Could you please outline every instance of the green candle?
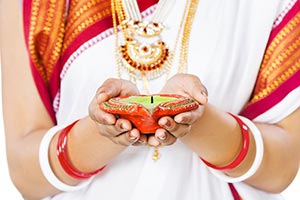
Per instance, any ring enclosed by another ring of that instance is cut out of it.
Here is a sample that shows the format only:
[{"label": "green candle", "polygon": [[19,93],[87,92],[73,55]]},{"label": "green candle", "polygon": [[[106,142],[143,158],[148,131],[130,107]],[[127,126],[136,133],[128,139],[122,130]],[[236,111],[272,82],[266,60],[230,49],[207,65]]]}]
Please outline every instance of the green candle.
[{"label": "green candle", "polygon": [[142,96],[131,96],[127,98],[122,99],[121,98],[119,102],[124,103],[137,103],[141,105],[147,109],[150,112],[161,103],[170,102],[176,100],[177,98],[169,96],[153,95],[149,96],[145,95],[146,96],[140,95]]}]

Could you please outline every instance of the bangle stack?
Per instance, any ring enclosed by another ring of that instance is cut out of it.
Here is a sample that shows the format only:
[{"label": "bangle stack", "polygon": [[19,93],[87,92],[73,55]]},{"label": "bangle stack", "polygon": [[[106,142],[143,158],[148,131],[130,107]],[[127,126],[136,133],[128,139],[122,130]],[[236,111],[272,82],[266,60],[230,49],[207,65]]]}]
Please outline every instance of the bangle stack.
[{"label": "bangle stack", "polygon": [[63,182],[58,178],[57,178],[52,169],[48,157],[49,159],[49,147],[51,142],[53,138],[60,129],[61,131],[61,127],[57,126],[55,126],[47,131],[47,132],[42,139],[40,144],[39,151],[39,162],[41,169],[42,172],[47,181],[55,188],[61,191],[68,192],[79,190],[85,187],[90,183],[91,179],[87,181],[84,181],[77,185],[73,186],[74,185],[69,185]]},{"label": "bangle stack", "polygon": [[[47,132],[42,139],[40,144],[39,151],[39,163],[43,174],[46,179],[52,186],[61,191],[68,192],[79,190],[86,187],[92,179],[91,177],[96,174],[100,172],[104,167],[101,168],[93,172],[82,172],[76,169],[71,163],[67,154],[67,138],[68,134],[73,126],[78,122],[78,120],[63,128],[60,126],[55,126],[47,131]],[[56,176],[51,167],[49,160],[49,147],[51,142],[53,138],[59,131],[59,135],[57,145],[57,154],[60,164],[67,174],[74,178],[82,180],[83,179],[88,179],[76,185],[69,185],[63,182]]]},{"label": "bangle stack", "polygon": [[68,156],[67,147],[67,137],[72,127],[79,121],[77,120],[65,128],[60,131],[57,144],[57,155],[60,163],[65,172],[70,176],[76,179],[87,179],[97,174],[101,171],[102,171],[104,167],[101,168],[91,172],[84,172],[80,171],[73,166]]},{"label": "bangle stack", "polygon": [[[246,118],[241,116],[237,116],[230,114],[231,115],[235,118],[241,128],[243,136],[243,145],[241,151],[234,161],[229,164],[228,165],[219,167],[211,164],[206,161],[202,159],[202,160],[206,165],[210,167],[210,171],[216,176],[224,181],[232,183],[239,182],[243,181],[249,178],[256,173],[256,172],[260,166],[261,163],[263,158],[264,150],[263,140],[260,132],[253,122]],[[232,177],[228,176],[221,171],[222,170],[228,170],[233,169],[240,165],[241,163],[245,158],[247,154],[249,149],[250,142],[249,129],[253,135],[255,142],[256,149],[256,153],[254,161],[248,171],[242,175],[238,177]]]}]

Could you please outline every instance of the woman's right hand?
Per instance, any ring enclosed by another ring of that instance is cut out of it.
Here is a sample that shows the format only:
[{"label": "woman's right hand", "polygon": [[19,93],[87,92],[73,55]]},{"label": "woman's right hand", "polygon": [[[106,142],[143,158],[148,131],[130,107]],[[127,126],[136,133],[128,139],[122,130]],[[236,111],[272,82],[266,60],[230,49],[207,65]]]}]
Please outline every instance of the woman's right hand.
[{"label": "woman's right hand", "polygon": [[147,137],[139,133],[138,129],[134,128],[129,120],[118,118],[114,115],[106,112],[101,109],[99,105],[113,97],[134,95],[138,95],[139,91],[136,86],[131,82],[126,80],[118,79],[111,79],[106,80],[98,89],[95,96],[89,106],[89,115],[92,120],[95,121],[99,128],[99,134],[100,134],[108,138],[113,142],[124,146],[144,144],[147,140]]}]

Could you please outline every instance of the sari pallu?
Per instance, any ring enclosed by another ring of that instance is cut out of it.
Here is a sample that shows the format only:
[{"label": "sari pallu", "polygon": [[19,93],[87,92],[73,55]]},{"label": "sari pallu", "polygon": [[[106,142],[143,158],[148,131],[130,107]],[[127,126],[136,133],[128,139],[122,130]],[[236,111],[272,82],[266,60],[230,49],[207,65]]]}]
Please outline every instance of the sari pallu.
[{"label": "sari pallu", "polygon": [[[243,115],[251,119],[260,119],[259,116],[269,110],[274,106],[280,103],[291,91],[296,90],[300,91],[300,12],[300,1],[291,1],[291,3],[279,14],[274,23],[262,62],[256,84],[250,101],[241,113]],[[295,98],[295,104],[291,104],[291,106],[300,106],[296,102],[300,101]],[[277,122],[278,120],[270,118],[269,122]]]},{"label": "sari pallu", "polygon": [[[53,121],[56,122],[55,115],[56,110],[55,99],[59,93],[60,81],[60,76],[62,68],[72,54],[83,44],[90,39],[112,27],[112,22],[110,1],[104,0],[69,1],[67,6],[67,1],[23,0],[24,32],[27,48],[29,53],[31,69],[38,91],[47,110]],[[139,2],[141,11],[158,2],[156,0]]]},{"label": "sari pallu", "polygon": [[[81,48],[85,42],[101,33],[107,32],[107,35],[111,35],[110,29],[112,25],[110,9],[110,3],[107,1],[70,1],[67,7],[64,2],[58,1],[45,2],[43,1],[28,1],[24,0],[24,16],[25,36],[30,57],[32,70],[38,90],[47,109],[55,122],[55,112],[59,104],[60,77],[65,73],[63,66],[71,60],[72,56],[77,56],[73,53]],[[279,22],[277,20],[272,31],[258,78],[256,82],[256,86],[250,101],[241,114],[251,119],[253,119],[266,112],[283,99],[292,91],[299,87],[299,57],[299,49],[295,48],[293,55],[298,55],[293,57],[293,64],[286,62],[285,68],[278,65],[279,70],[274,70],[272,59],[269,62],[268,52],[274,49],[271,45],[275,38],[280,37],[279,34],[286,27],[290,27],[290,23],[297,25],[299,17],[299,1],[293,3],[293,7],[283,16],[290,16]],[[286,74],[285,79],[276,85],[278,80],[273,78],[266,82],[266,76],[270,71],[273,72],[275,77],[280,78],[282,74]],[[143,11],[157,1],[138,1]],[[299,26],[294,26],[292,30],[295,41],[299,40]],[[231,183],[230,188],[236,199],[241,199]],[[279,45],[283,49],[288,49],[291,43],[283,43],[286,45]],[[268,106],[264,106],[264,101],[271,102]],[[276,101],[268,101],[274,98],[274,93],[276,97]],[[268,93],[264,92],[266,88],[270,88]],[[264,95],[259,95],[262,91]],[[278,92],[282,95],[277,96]]]}]

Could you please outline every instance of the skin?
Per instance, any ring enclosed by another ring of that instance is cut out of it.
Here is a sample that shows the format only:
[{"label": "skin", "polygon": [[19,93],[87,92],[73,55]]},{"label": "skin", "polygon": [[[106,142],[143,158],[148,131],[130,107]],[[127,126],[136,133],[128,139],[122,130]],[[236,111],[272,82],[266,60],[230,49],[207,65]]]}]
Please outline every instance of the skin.
[{"label": "skin", "polygon": [[[118,119],[114,116],[99,109],[98,104],[112,97],[127,95],[135,95],[139,93],[135,85],[126,80],[108,79],[99,87],[89,107],[89,115],[81,119],[71,130],[68,139],[68,151],[71,161],[77,169],[88,172],[93,171],[103,166],[130,145],[171,145],[178,139],[182,141],[206,161],[216,165],[223,165],[231,162],[240,150],[242,142],[242,138],[240,128],[234,119],[225,112],[210,104],[205,88],[197,76],[185,74],[179,74],[169,79],[161,92],[181,94],[195,99],[202,104],[197,110],[179,114],[173,118],[166,116],[158,120],[162,128],[157,130],[153,136],[148,137],[141,135],[137,129],[133,128],[128,120]],[[10,175],[15,185],[26,199],[39,199],[43,197],[56,194],[60,192],[51,186],[45,179],[40,169],[38,157],[38,152],[40,141],[47,130],[54,126],[38,94],[31,75],[23,37],[22,20],[17,1],[1,1],[1,41],[3,107],[7,153]],[[294,112],[276,124],[266,124],[256,123],[263,136],[265,148],[263,162],[256,174],[245,182],[260,189],[271,192],[280,192],[288,186],[297,173],[300,155],[300,126],[299,122],[300,110]],[[54,172],[59,179],[68,184],[74,185],[81,182],[67,175],[61,167],[57,159],[56,151],[57,134],[51,142],[49,152],[49,159]],[[255,146],[252,137],[249,153],[240,166],[224,173],[233,176],[238,176],[242,174],[250,167],[255,155]]]}]

